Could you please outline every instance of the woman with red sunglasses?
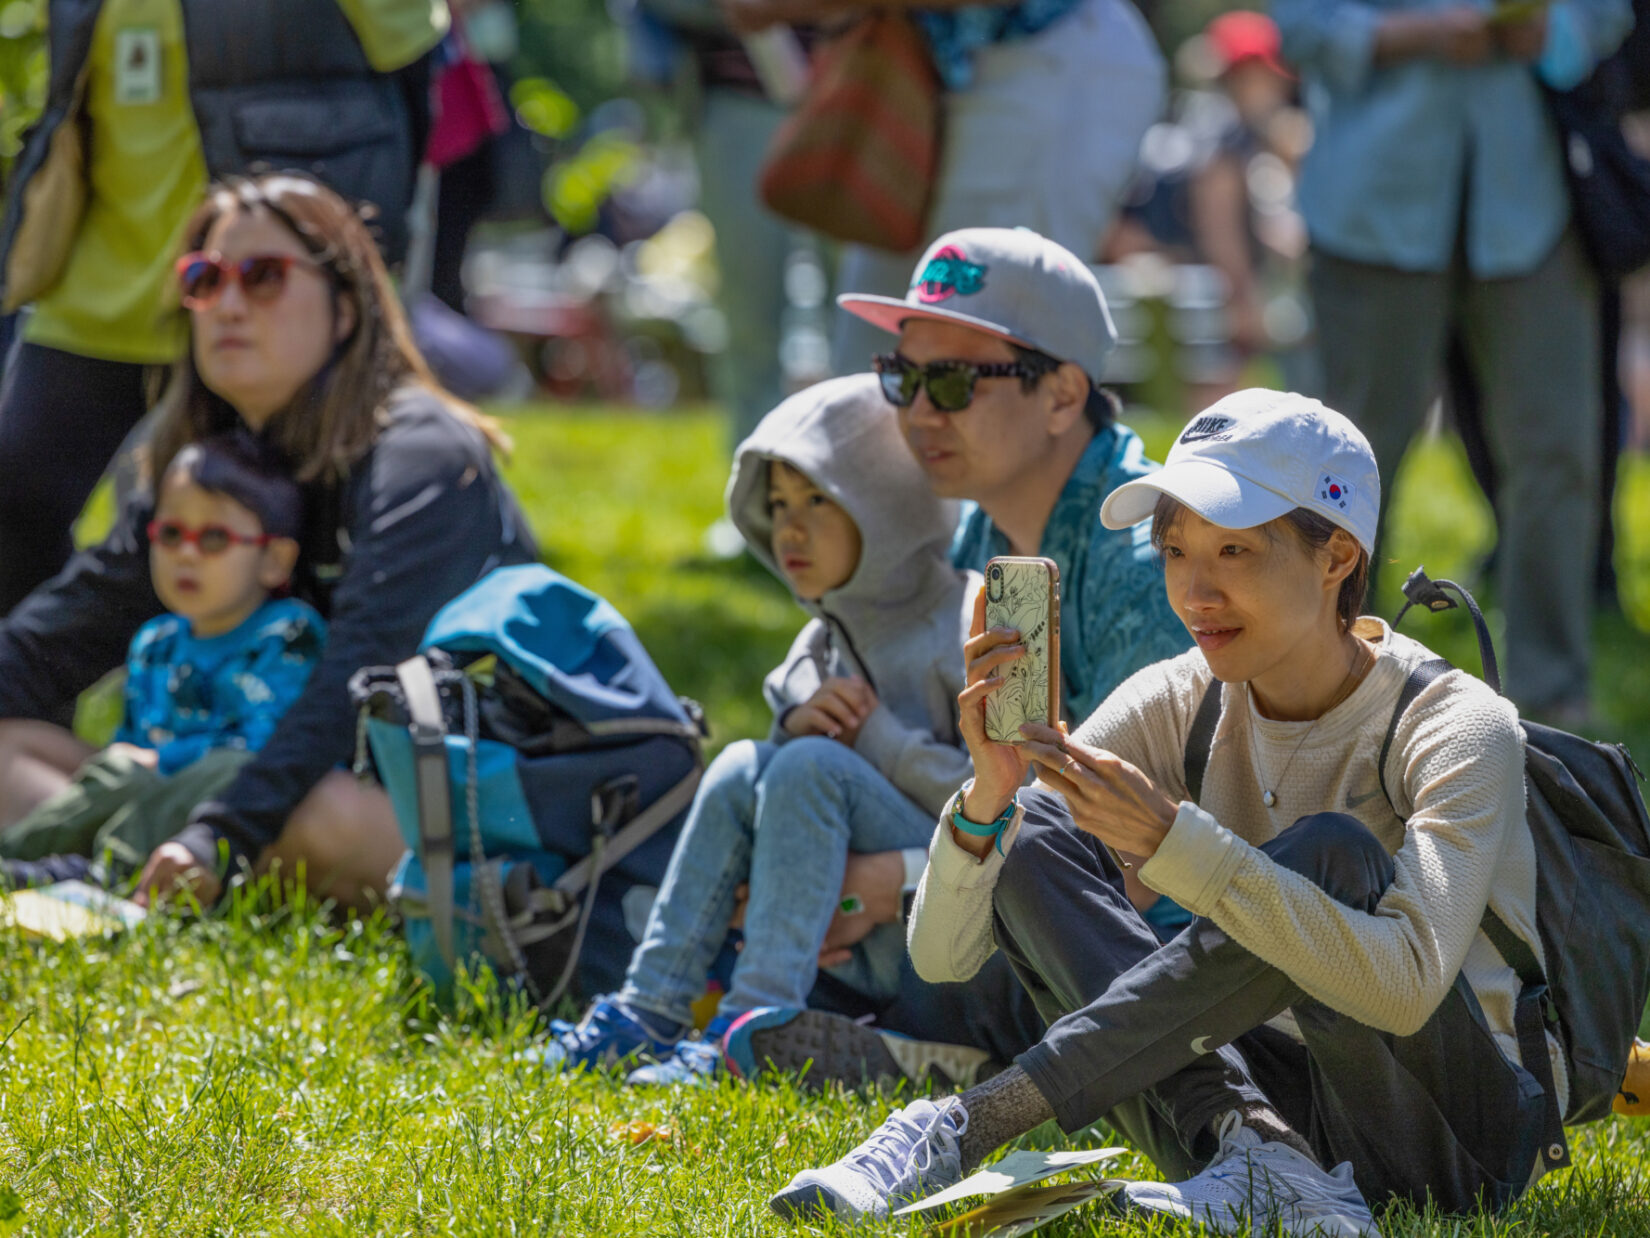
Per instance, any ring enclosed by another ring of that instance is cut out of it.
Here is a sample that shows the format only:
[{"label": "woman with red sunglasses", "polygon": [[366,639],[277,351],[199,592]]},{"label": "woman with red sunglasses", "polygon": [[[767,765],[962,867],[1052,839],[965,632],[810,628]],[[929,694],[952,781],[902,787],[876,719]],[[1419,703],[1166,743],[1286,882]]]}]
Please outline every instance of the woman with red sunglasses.
[{"label": "woman with red sunglasses", "polygon": [[[333,192],[303,176],[276,174],[215,186],[185,229],[186,256],[177,266],[180,296],[189,311],[189,348],[171,374],[149,455],[148,475],[161,476],[184,446],[244,426],[288,463],[305,501],[294,593],[328,618],[329,646],[307,685],[263,748],[219,798],[197,806],[186,829],[151,855],[139,887],[168,893],[186,884],[205,902],[217,898],[225,875],[240,866],[291,873],[303,862],[311,888],[356,905],[381,892],[402,845],[387,798],[338,769],[353,751],[354,722],[345,685],[358,666],[397,662],[411,654],[436,609],[492,568],[537,558],[525,521],[492,460],[508,443],[493,423],[440,389],[419,356],[372,239],[355,211]],[[160,610],[147,573],[152,497],[136,494],[103,544],[79,555],[0,623],[0,830],[21,818],[60,784],[81,750],[68,732],[46,721],[119,662],[135,630]]]}]

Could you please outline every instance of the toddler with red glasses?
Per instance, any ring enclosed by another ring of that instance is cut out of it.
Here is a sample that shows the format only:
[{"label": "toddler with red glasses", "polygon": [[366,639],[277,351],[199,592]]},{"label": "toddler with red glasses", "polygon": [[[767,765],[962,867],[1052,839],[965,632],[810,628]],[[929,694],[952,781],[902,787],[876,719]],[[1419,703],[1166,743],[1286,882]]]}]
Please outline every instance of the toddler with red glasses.
[{"label": "toddler with red glasses", "polygon": [[222,792],[245,761],[268,739],[286,708],[298,697],[322,651],[326,624],[308,604],[282,595],[296,562],[302,513],[301,493],[289,472],[258,439],[242,431],[211,437],[181,450],[158,483],[154,519],[148,524],[151,581],[167,612],[143,625],[127,652],[123,719],[111,744],[84,762],[69,785],[0,836],[0,887],[85,878],[116,885],[140,869],[151,850],[181,830],[194,806]]}]

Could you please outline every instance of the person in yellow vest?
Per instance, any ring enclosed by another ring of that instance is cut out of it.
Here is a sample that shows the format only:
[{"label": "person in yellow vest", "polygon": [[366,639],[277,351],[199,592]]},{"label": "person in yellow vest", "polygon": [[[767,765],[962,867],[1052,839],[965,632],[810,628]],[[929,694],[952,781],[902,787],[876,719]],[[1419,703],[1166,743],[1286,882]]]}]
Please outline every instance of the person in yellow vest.
[{"label": "person in yellow vest", "polygon": [[99,477],[154,395],[145,377],[177,359],[185,332],[171,272],[183,226],[210,180],[263,167],[308,170],[352,200],[371,202],[386,258],[399,256],[427,121],[428,95],[424,57],[449,25],[445,0],[51,0],[47,13],[52,68],[46,106],[16,163],[0,234],[0,312],[28,308],[0,380],[0,615],[61,568],[71,551],[70,527]]}]

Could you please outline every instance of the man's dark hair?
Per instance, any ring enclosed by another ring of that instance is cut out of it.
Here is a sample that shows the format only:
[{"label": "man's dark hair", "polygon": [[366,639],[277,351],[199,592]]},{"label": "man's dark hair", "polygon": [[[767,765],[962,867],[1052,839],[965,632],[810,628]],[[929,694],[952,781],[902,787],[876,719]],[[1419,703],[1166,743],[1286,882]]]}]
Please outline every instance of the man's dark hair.
[{"label": "man's dark hair", "polygon": [[[1120,399],[1110,389],[1098,386],[1091,378],[1085,376],[1088,384],[1088,394],[1084,410],[1085,416],[1096,433],[1105,430],[1117,420],[1121,413]],[[1029,393],[1049,374],[1053,373],[1062,364],[1060,360],[1042,351],[1010,343],[1017,361],[1032,372],[1021,379],[1023,390]]]}]

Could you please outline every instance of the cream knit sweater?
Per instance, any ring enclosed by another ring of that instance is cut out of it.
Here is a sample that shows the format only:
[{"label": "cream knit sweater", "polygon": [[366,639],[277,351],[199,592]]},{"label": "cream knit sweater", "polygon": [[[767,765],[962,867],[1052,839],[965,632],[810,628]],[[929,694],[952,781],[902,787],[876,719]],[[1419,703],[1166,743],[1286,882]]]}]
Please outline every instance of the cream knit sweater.
[{"label": "cream knit sweater", "polygon": [[[1535,922],[1535,856],[1524,815],[1523,746],[1515,708],[1472,676],[1456,671],[1440,677],[1412,703],[1397,731],[1386,773],[1392,804],[1383,796],[1376,766],[1386,728],[1411,667],[1433,656],[1424,646],[1367,617],[1356,630],[1377,646],[1378,660],[1354,693],[1316,723],[1272,721],[1258,714],[1245,684],[1226,685],[1200,806],[1187,801],[1183,747],[1211,673],[1198,650],[1144,669],[1120,686],[1077,731],[1076,739],[1130,761],[1181,805],[1170,831],[1139,874],[1143,883],[1215,923],[1256,955],[1287,973],[1308,995],[1362,1023],[1399,1035],[1416,1033],[1440,1003],[1459,972],[1464,973],[1506,1058],[1519,1061],[1513,1010],[1520,982],[1479,929],[1485,901],[1542,958]],[[992,953],[991,894],[1004,859],[993,851],[981,862],[958,846],[942,817],[911,919],[908,942],[916,971],[929,981],[967,980]],[[1329,810],[1347,813],[1367,825],[1394,860],[1395,878],[1372,915],[1351,909],[1256,849],[1304,815]],[[1567,1077],[1555,1042],[1549,1040],[1561,1111],[1567,1099]],[[1002,837],[1005,854],[1021,825],[1018,812]],[[1274,787],[1279,801],[1269,810],[1261,800],[1265,788]]]}]

